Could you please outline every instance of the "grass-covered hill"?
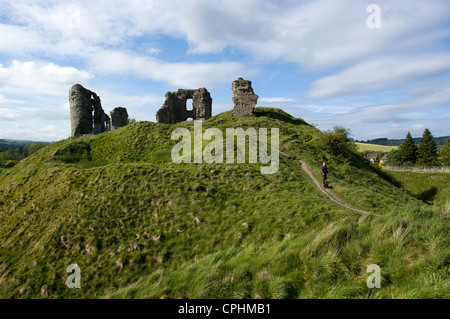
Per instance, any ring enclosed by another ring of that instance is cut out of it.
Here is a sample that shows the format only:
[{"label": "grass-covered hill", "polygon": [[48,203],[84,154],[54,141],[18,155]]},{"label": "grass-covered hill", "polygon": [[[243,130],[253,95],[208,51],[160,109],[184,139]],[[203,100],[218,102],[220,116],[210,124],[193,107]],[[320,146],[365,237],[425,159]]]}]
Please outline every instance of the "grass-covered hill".
[{"label": "grass-covered hill", "polygon": [[[414,198],[392,179],[363,161],[355,154],[346,159],[327,153],[320,145],[321,132],[304,122],[277,109],[257,108],[253,117],[235,118],[228,111],[203,122],[203,129],[214,127],[223,130],[233,127],[280,128],[280,168],[276,175],[261,175],[260,164],[174,164],[171,159],[171,149],[177,142],[170,139],[172,131],[179,126],[193,130],[193,121],[174,125],[139,122],[116,131],[57,142],[39,151],[0,175],[0,298],[313,298],[418,297],[449,298],[449,206],[429,206]],[[383,216],[362,215],[331,202],[317,188],[299,164],[299,158],[307,162],[318,180],[322,161],[328,161],[332,191],[354,206]],[[381,267],[382,289],[368,290],[366,266],[376,263]],[[81,268],[81,289],[66,288],[67,266],[77,263]]]}]

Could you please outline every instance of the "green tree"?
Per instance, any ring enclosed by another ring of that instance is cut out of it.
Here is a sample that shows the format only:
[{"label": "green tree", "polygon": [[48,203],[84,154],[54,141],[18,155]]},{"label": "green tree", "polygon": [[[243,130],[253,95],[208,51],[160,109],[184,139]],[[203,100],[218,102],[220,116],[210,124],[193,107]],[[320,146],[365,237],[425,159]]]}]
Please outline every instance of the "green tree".
[{"label": "green tree", "polygon": [[395,166],[400,165],[402,164],[401,151],[398,149],[394,149],[387,154],[387,160],[389,164],[389,165],[393,165]]},{"label": "green tree", "polygon": [[47,146],[48,144],[49,143],[44,143],[41,142],[33,144],[28,147],[28,155],[32,155],[33,154],[39,150]]},{"label": "green tree", "polygon": [[450,139],[447,139],[440,153],[440,161],[443,166],[450,166]]},{"label": "green tree", "polygon": [[335,155],[345,157],[350,157],[352,153],[357,151],[357,147],[353,140],[349,138],[350,130],[343,127],[338,126],[333,128],[333,130],[329,130],[322,133],[320,140],[323,147],[332,154]]},{"label": "green tree", "polygon": [[418,148],[418,163],[423,166],[431,166],[436,165],[437,161],[437,149],[436,144],[433,139],[433,137],[429,129],[425,129]]},{"label": "green tree", "polygon": [[418,149],[409,131],[408,133],[405,142],[400,146],[401,156],[401,160],[403,164],[409,165],[413,165],[416,163],[417,159],[417,153]]}]

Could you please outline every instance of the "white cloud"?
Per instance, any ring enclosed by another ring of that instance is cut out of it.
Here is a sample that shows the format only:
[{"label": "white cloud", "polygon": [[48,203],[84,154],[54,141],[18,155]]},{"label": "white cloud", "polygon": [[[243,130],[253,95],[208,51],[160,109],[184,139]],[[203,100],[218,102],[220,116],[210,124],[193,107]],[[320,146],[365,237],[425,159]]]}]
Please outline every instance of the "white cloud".
[{"label": "white cloud", "polygon": [[[31,115],[37,118],[36,123],[14,128],[19,132],[38,132],[49,125],[48,119],[55,118],[62,124],[68,116],[67,91],[75,83],[87,84],[100,95],[106,112],[119,105],[129,108],[131,116],[141,119],[153,118],[154,112],[162,105],[163,95],[156,91],[167,87],[157,83],[157,90],[151,87],[156,81],[175,88],[220,87],[213,93],[230,94],[229,83],[240,76],[247,78],[265,73],[281,65],[279,77],[301,79],[302,87],[312,79],[317,79],[307,93],[315,101],[306,101],[301,110],[315,122],[340,124],[360,127],[357,131],[383,132],[385,123],[402,125],[391,130],[401,130],[412,125],[426,125],[414,119],[427,118],[427,110],[444,110],[450,91],[447,85],[437,89],[432,77],[449,69],[448,43],[450,2],[446,0],[422,1],[417,0],[377,1],[382,10],[382,29],[368,29],[366,25],[368,1],[352,0],[333,1],[251,0],[132,0],[125,2],[117,0],[82,0],[63,2],[52,0],[42,3],[27,0],[1,1],[0,46],[0,90],[1,120],[9,119],[8,124]],[[297,96],[298,88],[295,83],[279,92],[274,89],[288,82],[278,83],[274,77],[267,82],[275,88],[259,99],[260,103],[275,104],[285,103],[293,110],[297,101],[282,96]],[[353,105],[323,99],[340,95],[358,94],[363,92],[373,93],[365,96],[369,103]],[[125,83],[121,92],[110,92],[102,81],[116,80],[122,76],[134,78],[133,84]],[[380,87],[396,91],[395,96],[411,95],[407,101],[377,100]],[[215,111],[232,109],[228,95],[213,106]],[[133,88],[131,97],[126,90],[136,84],[148,83],[149,90]],[[435,120],[441,128],[448,124],[443,115]],[[79,25],[71,20],[78,10]],[[67,127],[60,131],[61,138],[67,137]],[[22,110],[16,106],[33,106]]]},{"label": "white cloud", "polygon": [[[334,126],[338,125],[350,128],[354,136],[359,139],[371,139],[380,137],[399,138],[404,138],[409,130],[415,136],[421,136],[425,127],[429,128],[435,136],[444,136],[450,134],[448,127],[450,127],[450,110],[448,106],[450,105],[450,85],[439,87],[437,83],[434,83],[435,89],[419,90],[414,92],[414,95],[402,100],[397,103],[374,105],[352,106],[347,106],[352,103],[346,103],[342,106],[316,105],[300,105],[288,111],[295,116],[303,117],[307,122],[319,124],[319,128],[323,130],[332,128]],[[317,109],[323,108],[325,112],[317,112]],[[339,112],[332,112],[336,108]]]},{"label": "white cloud", "polygon": [[413,80],[424,77],[431,76],[450,70],[450,54],[435,54],[411,58],[406,57],[388,58],[368,61],[349,68],[336,74],[318,79],[312,85],[311,89],[307,92],[307,96],[311,98],[316,98],[333,96],[342,94],[359,93],[407,82]]},{"label": "white cloud", "polygon": [[149,79],[166,82],[176,87],[194,88],[205,87],[213,87],[222,83],[230,82],[241,74],[250,73],[242,64],[233,62],[189,63],[171,63],[151,58],[140,56],[130,53],[115,51],[103,51],[92,58],[92,68],[104,74],[114,74],[133,73],[145,79]]},{"label": "white cloud", "polygon": [[296,100],[291,98],[277,97],[263,97],[258,99],[258,101],[262,103],[275,103],[273,104],[282,103],[291,103],[296,101]]},{"label": "white cloud", "polygon": [[9,107],[4,107],[0,108],[0,121],[19,121],[22,123],[26,123],[29,121],[34,121],[38,120],[41,121],[62,122],[66,122],[69,117],[69,111],[65,104],[59,105],[53,105],[51,99],[45,99],[42,101],[43,105],[36,105],[33,107],[29,107],[17,106],[13,108]]},{"label": "white cloud", "polygon": [[102,102],[103,107],[110,108],[111,110],[115,107],[119,106],[123,106],[129,108],[135,109],[157,105],[162,106],[165,100],[164,95],[158,96],[151,94],[140,95],[130,96],[123,95],[102,90],[95,91],[100,95]]},{"label": "white cloud", "polygon": [[[449,28],[447,22],[450,3],[443,1],[430,3],[419,1],[387,1],[381,0],[377,2],[382,8],[382,28],[375,30],[367,28],[366,20],[369,15],[366,11],[367,3],[356,0],[330,1],[323,0],[298,2],[286,1],[235,1],[223,0],[213,2],[207,1],[184,2],[180,7],[178,18],[171,28],[184,35],[191,45],[191,53],[215,53],[227,47],[237,47],[251,53],[258,59],[283,60],[300,64],[307,68],[313,68],[338,65],[343,62],[350,63],[369,56],[376,57],[394,52],[405,51],[429,44],[438,38],[442,39],[447,36]],[[442,24],[438,32],[430,26]]]},{"label": "white cloud", "polygon": [[155,115],[157,111],[163,104],[165,99],[164,95],[158,96],[152,94],[136,95],[131,96],[129,95],[123,95],[116,93],[103,90],[98,90],[94,89],[100,97],[102,102],[102,106],[106,113],[108,113],[116,107],[121,106],[126,108],[128,113],[129,117],[142,121],[147,120],[152,121],[156,121]]},{"label": "white cloud", "polygon": [[52,142],[67,138],[70,136],[70,125],[69,121],[63,125],[50,125],[55,128],[50,131],[49,126],[47,121],[35,120],[26,123],[18,121],[10,122],[6,125],[0,125],[0,138],[6,138],[22,140],[43,141]]},{"label": "white cloud", "polygon": [[[165,53],[145,42],[156,40],[160,34],[186,39],[190,46],[189,53],[199,54],[219,52],[226,48],[237,48],[251,54],[256,59],[280,60],[297,63],[306,69],[322,68],[347,63],[361,63],[362,59],[379,59],[384,56],[403,53],[433,45],[448,36],[450,26],[447,22],[450,2],[441,0],[431,2],[399,0],[395,2],[384,0],[376,2],[382,7],[382,29],[367,29],[366,20],[369,14],[365,11],[368,3],[355,0],[329,1],[325,0],[296,2],[292,1],[250,0],[200,0],[184,1],[178,0],[156,1],[129,0],[125,5],[122,1],[96,1],[80,0],[75,3],[80,19],[77,27],[70,27],[71,15],[76,14],[67,3],[48,1],[45,6],[23,1],[4,2],[0,8],[10,13],[11,20],[22,25],[0,25],[0,52],[18,52],[25,51],[50,55],[55,54],[61,56],[81,56],[93,65],[106,58],[112,58],[119,53],[137,59],[129,69],[116,67],[116,72],[121,71],[148,77],[173,84],[174,80],[158,74],[189,66],[194,72],[180,72],[182,76],[194,78],[190,82],[198,83],[198,78],[194,74],[200,69],[202,75],[211,73],[202,70],[212,66],[199,64],[186,65],[148,59],[147,54]],[[130,55],[125,52],[138,38],[145,50]],[[143,65],[157,66],[160,72],[139,68]],[[225,63],[221,65],[225,68],[231,66]],[[103,72],[108,69],[99,67]],[[105,50],[109,51],[101,58]]]},{"label": "white cloud", "polygon": [[421,124],[415,124],[411,126],[410,129],[415,131],[418,130],[422,130],[422,131],[426,128],[425,125]]},{"label": "white cloud", "polygon": [[14,121],[20,118],[20,114],[15,110],[8,108],[0,108],[0,121]]},{"label": "white cloud", "polygon": [[32,30],[31,30],[26,27],[14,25],[0,24],[0,52],[11,53],[17,54],[26,51],[31,51],[42,50],[44,47],[46,42],[44,38]]},{"label": "white cloud", "polygon": [[[447,23],[450,4],[444,0],[430,2],[403,0],[396,1],[380,0],[376,2],[382,7],[382,28],[376,30],[368,29],[366,25],[367,13],[366,8],[369,3],[356,0],[331,1],[325,0],[296,2],[292,1],[248,0],[196,0],[186,1],[176,0],[156,1],[130,0],[125,4],[121,1],[98,1],[80,0],[76,2],[80,19],[76,27],[71,26],[71,17],[77,13],[70,9],[71,3],[62,3],[58,1],[47,1],[45,6],[16,0],[0,4],[0,8],[10,13],[10,19],[27,27],[8,26],[9,30],[3,35],[16,34],[14,43],[24,45],[31,49],[36,46],[40,48],[34,36],[27,38],[28,30],[39,34],[42,40],[50,39],[53,44],[69,43],[68,39],[80,40],[79,54],[85,52],[81,46],[112,46],[126,48],[128,40],[141,36],[162,34],[185,38],[190,44],[190,53],[216,53],[227,47],[237,47],[248,51],[258,58],[280,59],[310,66],[335,65],[342,62],[355,60],[372,52],[375,56],[387,50],[391,51],[429,43],[430,39],[446,36],[449,27]],[[443,24],[439,32],[429,26]],[[28,46],[26,41],[20,42],[18,36],[33,43]],[[53,49],[46,45],[51,50],[61,50],[64,46],[57,46]]]},{"label": "white cloud", "polygon": [[75,83],[83,83],[88,81],[92,77],[90,73],[86,71],[76,69],[72,67],[63,67],[50,63],[27,61],[25,62],[14,60],[9,67],[5,67],[0,64],[0,88],[4,93],[25,94],[60,95],[66,95],[70,87]]},{"label": "white cloud", "polygon": [[[13,103],[19,103],[20,101],[12,99],[6,98],[4,95],[0,94],[0,104]],[[1,63],[0,66],[1,68]]]},{"label": "white cloud", "polygon": [[40,141],[55,141],[60,140],[66,138],[70,136],[70,125],[68,120],[62,125],[49,124],[47,121],[43,121],[38,119],[36,119],[27,123],[19,121],[8,122],[7,125],[0,125],[0,137],[5,137],[13,139],[25,140]]},{"label": "white cloud", "polygon": [[346,105],[337,105],[315,104],[304,104],[300,106],[303,109],[313,113],[337,114],[341,114],[351,112],[351,111],[356,109],[358,107]]}]

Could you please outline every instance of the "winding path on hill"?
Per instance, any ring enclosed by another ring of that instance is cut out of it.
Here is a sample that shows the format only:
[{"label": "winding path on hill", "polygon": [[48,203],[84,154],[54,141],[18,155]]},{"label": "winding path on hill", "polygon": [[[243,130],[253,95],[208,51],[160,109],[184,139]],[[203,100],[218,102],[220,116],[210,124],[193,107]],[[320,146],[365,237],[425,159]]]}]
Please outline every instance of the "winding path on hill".
[{"label": "winding path on hill", "polygon": [[[321,192],[330,200],[335,203],[352,211],[367,215],[371,215],[379,217],[382,217],[382,215],[372,213],[360,209],[354,208],[347,202],[334,193],[328,189],[324,189],[321,183],[315,178],[306,162],[302,160],[297,158],[301,164],[301,168],[307,173],[314,183],[317,189]],[[289,157],[293,157],[285,153],[280,150],[278,150],[280,154]],[[272,146],[269,147],[273,148]]]},{"label": "winding path on hill", "polygon": [[320,182],[315,178],[310,169],[308,165],[303,160],[299,160],[301,164],[302,169],[305,171],[312,180],[316,186],[317,190],[318,189],[333,202],[348,209],[362,214],[371,215],[379,217],[383,217],[380,215],[371,213],[360,209],[354,208],[348,203],[337,195],[328,189],[323,188]]}]

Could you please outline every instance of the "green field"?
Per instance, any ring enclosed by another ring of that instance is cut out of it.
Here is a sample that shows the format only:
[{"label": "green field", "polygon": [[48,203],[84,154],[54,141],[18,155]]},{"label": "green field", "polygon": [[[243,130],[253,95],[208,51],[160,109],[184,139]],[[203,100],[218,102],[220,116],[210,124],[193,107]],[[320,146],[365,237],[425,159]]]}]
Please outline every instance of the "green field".
[{"label": "green field", "polygon": [[[254,117],[235,118],[228,111],[203,122],[203,129],[218,128],[222,131],[230,127],[279,128],[281,152],[279,172],[273,175],[260,175],[260,164],[176,164],[171,161],[171,151],[176,142],[170,139],[173,130],[181,126],[193,131],[193,121],[172,125],[147,122],[139,122],[115,131],[56,142],[42,149],[0,175],[0,298],[325,298],[449,298],[450,233],[449,206],[440,202],[431,206],[411,195],[395,177],[377,169],[352,152],[346,159],[330,155],[320,144],[321,132],[301,119],[294,118],[278,109],[256,108]],[[363,215],[337,205],[323,196],[299,165],[298,158],[304,159],[319,180],[321,163],[326,160],[330,170],[329,181],[333,191],[353,206],[382,216]],[[75,263],[81,267],[82,288],[70,290],[65,286],[67,266]],[[382,271],[382,289],[369,290],[366,284],[369,264],[378,264]]]},{"label": "green field", "polygon": [[357,147],[360,152],[372,151],[375,152],[385,152],[385,153],[389,152],[398,148],[398,146],[389,146],[381,145],[371,144],[356,142]]},{"label": "green field", "polygon": [[426,173],[404,172],[399,172],[389,171],[388,174],[390,175],[401,184],[401,187],[408,191],[413,196],[429,204],[444,205],[450,200],[450,174],[446,173]]}]

